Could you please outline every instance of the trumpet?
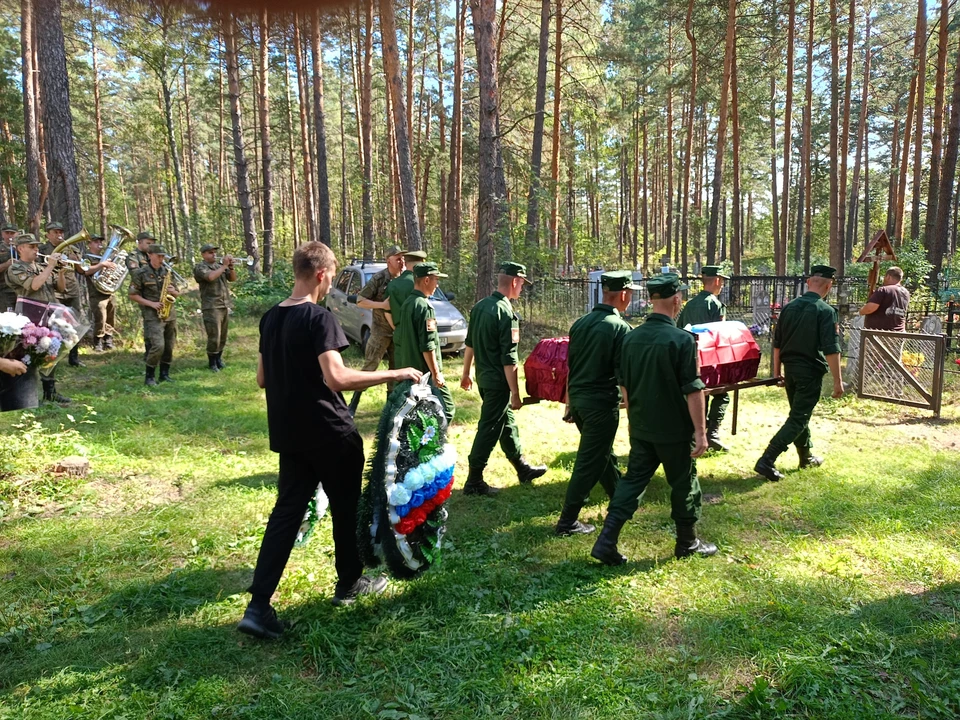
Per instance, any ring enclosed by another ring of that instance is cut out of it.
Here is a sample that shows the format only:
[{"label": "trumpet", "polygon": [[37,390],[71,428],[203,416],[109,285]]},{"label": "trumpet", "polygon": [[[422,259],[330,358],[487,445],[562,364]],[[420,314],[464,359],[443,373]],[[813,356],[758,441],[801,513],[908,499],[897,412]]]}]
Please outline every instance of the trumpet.
[{"label": "trumpet", "polygon": [[[246,258],[241,260],[241,258],[230,256],[232,260],[232,264],[240,263],[248,267],[252,267],[256,261],[252,255],[248,255]],[[224,259],[229,256],[221,256],[216,258],[216,262],[220,263],[224,263]]]},{"label": "trumpet", "polygon": [[[61,255],[58,262],[58,265],[70,266],[73,271],[80,270],[81,272],[85,272],[89,270],[91,266],[86,260],[72,260]],[[42,253],[38,253],[37,258],[37,262],[42,265],[48,264],[50,256]]]}]

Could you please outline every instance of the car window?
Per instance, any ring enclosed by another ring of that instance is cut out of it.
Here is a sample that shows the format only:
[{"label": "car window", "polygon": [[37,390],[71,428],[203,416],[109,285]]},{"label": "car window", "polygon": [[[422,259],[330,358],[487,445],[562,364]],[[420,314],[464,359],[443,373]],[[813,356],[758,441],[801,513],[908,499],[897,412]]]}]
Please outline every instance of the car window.
[{"label": "car window", "polygon": [[347,291],[345,291],[347,295],[353,295],[358,293],[362,287],[360,273],[353,271],[349,271],[350,277]]},{"label": "car window", "polygon": [[430,298],[431,300],[442,301],[446,301],[446,297],[442,291],[438,286],[433,293]]},{"label": "car window", "polygon": [[338,278],[336,285],[337,289],[345,293],[347,292],[347,288],[352,275],[352,271],[343,270]]}]

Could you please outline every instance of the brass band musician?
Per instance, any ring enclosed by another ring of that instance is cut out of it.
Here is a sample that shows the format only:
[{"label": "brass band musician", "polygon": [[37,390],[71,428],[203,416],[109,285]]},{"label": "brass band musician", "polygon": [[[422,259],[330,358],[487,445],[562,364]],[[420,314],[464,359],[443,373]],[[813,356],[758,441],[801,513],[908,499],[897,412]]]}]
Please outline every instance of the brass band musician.
[{"label": "brass band musician", "polygon": [[129,298],[140,305],[144,325],[145,359],[146,364],[145,385],[152,386],[157,385],[156,370],[159,364],[159,382],[172,382],[169,375],[177,334],[175,308],[170,307],[168,313],[165,309],[168,296],[176,297],[179,293],[172,282],[172,268],[165,265],[165,259],[169,257],[162,246],[153,243],[147,250],[148,264],[131,273]]},{"label": "brass band musician", "polygon": [[[115,295],[101,292],[96,286],[93,280],[94,275],[102,269],[113,269],[117,266],[110,260],[102,261],[83,271],[87,280],[90,303],[94,321],[94,352],[101,352],[105,349],[113,349],[113,339],[116,304]],[[101,235],[93,235],[88,245],[88,250],[91,255],[103,256],[105,238]]]},{"label": "brass band musician", "polygon": [[9,222],[0,227],[0,235],[3,239],[0,243],[0,312],[16,309],[17,293],[7,285],[6,276],[11,264],[18,258],[14,243],[19,231],[15,224]]},{"label": "brass band musician", "polygon": [[227,338],[229,321],[230,299],[229,283],[236,282],[237,276],[234,259],[228,255],[222,258],[222,264],[215,255],[219,245],[207,243],[200,248],[202,261],[195,265],[193,273],[199,287],[203,322],[207,338],[207,352],[210,370],[217,373],[224,368],[222,357]]}]

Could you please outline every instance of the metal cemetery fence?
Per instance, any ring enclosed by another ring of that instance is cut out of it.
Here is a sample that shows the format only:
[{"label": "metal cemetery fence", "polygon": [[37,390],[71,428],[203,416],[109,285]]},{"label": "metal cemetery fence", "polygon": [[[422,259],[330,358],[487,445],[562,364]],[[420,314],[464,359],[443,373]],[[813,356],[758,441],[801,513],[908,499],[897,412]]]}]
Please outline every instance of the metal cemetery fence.
[{"label": "metal cemetery fence", "polygon": [[939,418],[944,377],[944,336],[913,333],[901,333],[865,329],[860,332],[857,384],[859,397],[932,410]]}]

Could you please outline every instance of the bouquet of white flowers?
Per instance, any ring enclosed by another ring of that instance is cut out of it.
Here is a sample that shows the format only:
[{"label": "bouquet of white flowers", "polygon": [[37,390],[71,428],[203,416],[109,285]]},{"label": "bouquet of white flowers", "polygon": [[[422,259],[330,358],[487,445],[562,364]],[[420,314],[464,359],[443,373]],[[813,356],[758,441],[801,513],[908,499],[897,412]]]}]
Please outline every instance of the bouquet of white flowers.
[{"label": "bouquet of white flowers", "polygon": [[25,326],[30,323],[29,318],[14,312],[4,312],[0,314],[0,356],[6,357],[16,348],[21,339]]}]

